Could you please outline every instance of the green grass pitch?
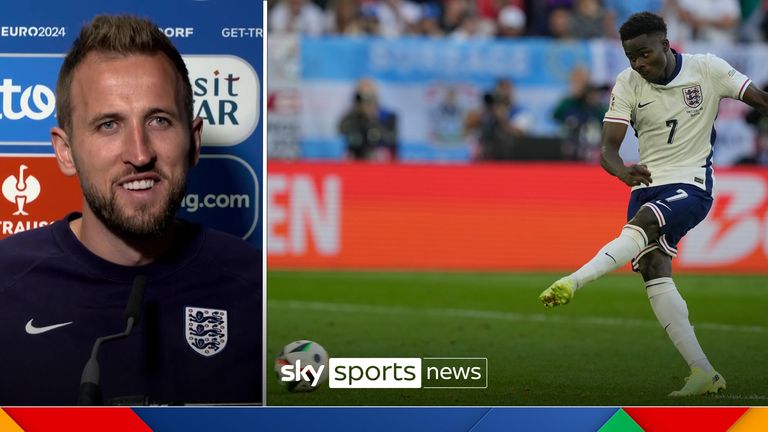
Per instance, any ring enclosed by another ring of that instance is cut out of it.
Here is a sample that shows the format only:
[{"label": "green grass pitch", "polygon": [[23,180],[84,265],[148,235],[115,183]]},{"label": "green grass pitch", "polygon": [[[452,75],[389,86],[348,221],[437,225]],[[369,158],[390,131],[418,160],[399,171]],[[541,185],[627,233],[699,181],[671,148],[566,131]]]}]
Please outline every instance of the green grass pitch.
[{"label": "green grass pitch", "polygon": [[[579,291],[571,304],[546,311],[536,298],[560,274],[348,272],[269,271],[268,276],[268,300],[267,401],[269,405],[329,405],[570,406],[683,405],[768,405],[768,280],[765,276],[679,275],[674,278],[689,307],[691,319],[704,350],[729,385],[724,394],[686,398],[668,398],[666,394],[681,387],[689,370],[652,314],[639,274],[620,273],[606,276]],[[297,339],[315,340],[324,346],[332,357],[487,357],[489,381],[487,389],[330,389],[326,384],[313,393],[295,394],[285,391],[273,374],[274,358],[284,344]]]}]

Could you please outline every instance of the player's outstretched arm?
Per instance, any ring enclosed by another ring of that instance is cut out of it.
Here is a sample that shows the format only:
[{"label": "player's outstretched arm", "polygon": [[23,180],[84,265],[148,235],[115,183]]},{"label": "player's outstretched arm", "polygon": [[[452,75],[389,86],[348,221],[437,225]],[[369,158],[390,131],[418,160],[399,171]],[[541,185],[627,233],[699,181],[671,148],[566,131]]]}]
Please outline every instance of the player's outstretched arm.
[{"label": "player's outstretched arm", "polygon": [[768,115],[768,93],[756,87],[754,83],[750,83],[741,100],[746,103],[764,115]]},{"label": "player's outstretched arm", "polygon": [[601,165],[607,172],[616,177],[629,186],[635,186],[641,184],[649,185],[652,181],[650,172],[644,165],[638,164],[626,167],[619,154],[621,145],[627,130],[627,125],[623,123],[611,122],[604,122],[601,146]]}]

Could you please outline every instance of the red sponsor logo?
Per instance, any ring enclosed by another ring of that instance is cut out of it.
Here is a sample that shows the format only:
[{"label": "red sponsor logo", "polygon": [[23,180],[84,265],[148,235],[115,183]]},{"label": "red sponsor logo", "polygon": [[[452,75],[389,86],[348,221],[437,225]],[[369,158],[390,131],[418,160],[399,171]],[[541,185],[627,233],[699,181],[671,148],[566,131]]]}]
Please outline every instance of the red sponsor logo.
[{"label": "red sponsor logo", "polygon": [[65,177],[59,170],[55,159],[51,156],[37,157],[21,156],[0,157],[0,179],[2,186],[2,199],[0,199],[0,239],[16,233],[45,226],[71,212],[79,209],[81,205],[80,193],[76,178]]},{"label": "red sponsor logo", "polygon": [[716,191],[716,198],[710,213],[702,223],[686,235],[681,244],[681,252],[678,256],[681,264],[686,267],[705,269],[714,268],[763,272],[768,270],[768,174],[756,172],[731,172],[717,176]]}]

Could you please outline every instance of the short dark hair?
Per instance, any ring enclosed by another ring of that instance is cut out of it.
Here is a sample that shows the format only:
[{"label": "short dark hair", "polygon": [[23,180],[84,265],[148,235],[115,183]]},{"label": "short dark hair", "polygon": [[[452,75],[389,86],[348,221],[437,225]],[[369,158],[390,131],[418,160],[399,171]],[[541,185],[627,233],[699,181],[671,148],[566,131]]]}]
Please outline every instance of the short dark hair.
[{"label": "short dark hair", "polygon": [[131,16],[117,16],[101,15],[96,17],[82,29],[65,58],[59,74],[56,89],[58,123],[67,133],[71,133],[71,114],[72,110],[70,92],[75,69],[92,52],[111,54],[122,56],[137,54],[150,54],[162,53],[170,59],[181,80],[180,94],[185,114],[191,119],[193,111],[193,100],[188,70],[179,52],[165,34],[153,23],[147,19]]},{"label": "short dark hair", "polygon": [[650,12],[641,12],[631,15],[619,30],[621,41],[626,41],[645,34],[654,34],[658,33],[666,36],[667,32],[667,27],[662,17],[659,16]]}]

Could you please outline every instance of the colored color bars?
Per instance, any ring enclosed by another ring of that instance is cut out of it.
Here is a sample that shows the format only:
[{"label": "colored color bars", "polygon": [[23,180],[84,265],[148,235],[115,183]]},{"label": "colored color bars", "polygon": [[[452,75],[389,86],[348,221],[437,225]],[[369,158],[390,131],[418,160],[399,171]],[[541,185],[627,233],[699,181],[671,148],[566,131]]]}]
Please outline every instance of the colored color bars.
[{"label": "colored color bars", "polygon": [[8,408],[0,409],[0,432],[41,432],[45,431],[70,432],[99,432],[103,431],[120,432],[149,432],[153,431],[131,408],[105,407],[90,407],[86,408]]},{"label": "colored color bars", "polygon": [[652,407],[600,408],[586,407],[564,408],[527,408],[521,407],[475,408],[214,408],[10,408],[0,409],[0,432],[38,432],[55,430],[61,432],[93,432],[107,430],[117,432],[170,431],[183,430],[187,432],[216,430],[223,431],[247,431],[255,427],[280,428],[287,422],[311,424],[314,431],[378,431],[403,430],[474,432],[488,432],[500,430],[572,431],[581,432],[654,432],[690,431],[705,432],[760,432],[768,430],[768,408],[728,407]]}]

